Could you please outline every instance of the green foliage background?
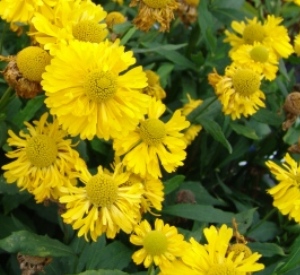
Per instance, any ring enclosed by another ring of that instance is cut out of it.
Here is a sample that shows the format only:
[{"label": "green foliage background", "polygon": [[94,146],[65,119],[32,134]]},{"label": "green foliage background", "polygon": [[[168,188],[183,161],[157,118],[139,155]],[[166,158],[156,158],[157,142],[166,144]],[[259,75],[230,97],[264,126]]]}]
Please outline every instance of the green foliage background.
[{"label": "green foliage background", "polygon": [[[106,11],[118,10],[128,17],[128,23],[113,27],[126,49],[134,52],[138,63],[146,69],[152,69],[160,75],[162,85],[168,94],[164,102],[172,112],[183,105],[187,93],[196,98],[204,100],[203,104],[187,117],[191,122],[201,124],[204,128],[195,140],[187,149],[188,155],[184,166],[179,168],[176,173],[165,175],[163,179],[165,187],[165,199],[161,216],[164,221],[177,226],[187,239],[192,236],[202,242],[202,229],[210,224],[220,224],[225,223],[232,226],[232,217],[236,218],[239,230],[249,241],[249,247],[263,255],[261,260],[267,268],[258,275],[277,274],[291,275],[300,273],[300,229],[299,225],[283,216],[272,206],[272,198],[265,191],[275,184],[264,163],[270,158],[280,161],[290,145],[296,143],[299,137],[300,125],[299,120],[285,133],[280,126],[284,120],[283,104],[287,94],[296,89],[299,78],[299,70],[300,58],[293,55],[280,63],[280,72],[273,82],[264,82],[262,89],[266,95],[266,108],[260,110],[250,118],[233,121],[221,113],[221,106],[207,80],[207,76],[215,67],[221,74],[230,62],[228,55],[229,45],[223,42],[225,29],[230,28],[231,20],[241,20],[255,16],[263,19],[268,13],[283,17],[292,39],[298,33],[300,24],[300,8],[291,3],[273,0],[260,1],[230,0],[201,0],[198,10],[198,20],[189,27],[184,26],[178,18],[174,20],[169,33],[160,33],[153,29],[146,34],[138,30],[130,22],[137,12],[137,8],[129,8],[129,2],[119,5],[110,1],[93,1],[102,5]],[[63,224],[54,204],[46,205],[36,204],[32,197],[24,191],[20,192],[15,185],[8,185],[0,175],[0,274],[20,274],[16,253],[53,257],[52,263],[45,268],[46,274],[81,274],[90,275],[147,274],[147,270],[134,264],[131,259],[132,253],[138,249],[129,243],[129,236],[121,233],[113,240],[108,240],[102,235],[96,243],[88,243],[82,238],[78,238],[70,226]],[[7,83],[0,77],[0,155],[0,167],[8,162],[4,153],[10,149],[6,143],[8,129],[18,132],[24,127],[23,122],[38,118],[46,109],[43,95],[27,100],[13,96],[5,98]],[[90,141],[80,141],[77,148],[91,169],[101,165],[107,166],[113,161],[113,151],[110,143],[97,139]],[[2,55],[13,55],[30,43],[25,33],[19,37],[10,31],[7,23],[0,21]],[[179,191],[189,189],[195,194],[196,204],[176,204],[176,197]],[[0,62],[0,70],[6,66],[6,62]],[[147,219],[152,222],[155,218],[148,215]]]}]

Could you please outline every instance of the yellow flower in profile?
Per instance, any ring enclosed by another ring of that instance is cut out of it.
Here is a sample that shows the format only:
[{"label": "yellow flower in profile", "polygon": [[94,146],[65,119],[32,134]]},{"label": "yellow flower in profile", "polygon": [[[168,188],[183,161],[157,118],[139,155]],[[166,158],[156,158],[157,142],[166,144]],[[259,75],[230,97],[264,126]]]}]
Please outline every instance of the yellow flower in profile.
[{"label": "yellow flower in profile", "polygon": [[57,4],[58,0],[0,0],[0,17],[8,22],[14,23],[18,23],[29,24],[35,12],[39,12],[46,13],[50,11],[52,7]]},{"label": "yellow flower in profile", "polygon": [[8,183],[12,183],[16,182],[17,186],[22,190],[26,190],[35,196],[36,201],[39,203],[49,199],[57,200],[60,193],[59,189],[63,186],[69,186],[70,183],[68,179],[69,175],[75,171],[75,164],[80,160],[78,152],[71,148],[73,142],[69,139],[66,139],[67,133],[61,129],[56,119],[51,123],[47,122],[48,114],[46,113],[41,116],[40,121],[35,121],[31,124],[27,122],[23,122],[27,126],[27,131],[20,131],[20,137],[16,135],[13,131],[9,130],[8,133],[10,137],[7,141],[9,146],[17,147],[17,149],[8,152],[7,157],[15,160],[1,167],[5,171],[4,176]]},{"label": "yellow flower in profile", "polygon": [[130,6],[133,7],[139,5],[138,14],[133,21],[136,27],[143,31],[148,31],[156,22],[159,23],[159,31],[164,32],[169,31],[171,22],[174,18],[174,14],[173,11],[177,9],[178,5],[177,1],[173,0],[163,0],[159,1],[155,0],[131,0]]},{"label": "yellow flower in profile", "polygon": [[297,56],[300,56],[300,34],[299,34],[295,36],[294,43],[294,50]]},{"label": "yellow flower in profile", "polygon": [[185,151],[186,145],[182,138],[184,134],[180,132],[188,127],[190,123],[181,114],[181,110],[176,110],[170,120],[166,123],[159,119],[166,109],[166,107],[162,102],[152,98],[149,105],[147,117],[141,120],[137,128],[127,134],[126,136],[114,139],[113,143],[113,147],[117,156],[124,156],[122,161],[129,171],[144,177],[148,174],[155,178],[162,177],[160,165],[169,173],[173,172],[179,166],[183,165],[183,161],[187,155]]},{"label": "yellow flower in profile", "polygon": [[115,238],[116,234],[121,230],[129,234],[133,230],[133,226],[137,224],[140,220],[140,208],[141,198],[144,191],[142,183],[135,183],[131,185],[124,184],[129,181],[129,173],[122,172],[122,164],[117,164],[113,173],[105,172],[101,166],[98,167],[98,171],[96,175],[91,175],[87,168],[83,165],[79,170],[78,178],[85,185],[82,187],[65,188],[60,191],[65,194],[60,197],[60,202],[65,204],[66,212],[61,215],[65,223],[71,224],[74,230],[78,230],[78,237],[84,236],[87,241],[90,237],[95,242],[99,236],[105,233],[108,238]]},{"label": "yellow flower in profile", "polygon": [[138,265],[142,263],[147,268],[153,263],[159,267],[162,263],[175,261],[176,257],[180,257],[186,252],[185,249],[187,244],[184,240],[183,235],[179,234],[176,227],[168,224],[164,224],[163,220],[156,218],[154,228],[153,230],[147,220],[144,220],[139,224],[134,227],[134,231],[130,237],[130,242],[138,246],[142,246],[142,248],[134,253],[132,256],[133,261]]},{"label": "yellow flower in profile", "polygon": [[147,86],[147,78],[141,66],[132,68],[124,73],[129,67],[135,63],[135,59],[131,51],[124,52],[124,46],[120,46],[118,39],[113,43],[106,41],[98,44],[73,40],[69,45],[63,46],[57,53],[52,60],[50,65],[46,67],[46,71],[43,75],[42,85],[45,91],[47,97],[45,101],[46,105],[50,108],[50,112],[56,115],[62,127],[68,131],[72,136],[80,135],[81,139],[91,139],[96,136],[105,140],[122,135],[127,135],[128,132],[135,129],[139,121],[147,111],[150,97],[141,93],[141,89]]},{"label": "yellow flower in profile", "polygon": [[[265,97],[264,93],[260,89],[261,80],[261,76],[250,68],[237,67],[233,66],[228,66],[225,72],[225,76],[209,76],[209,78],[214,79],[221,79],[214,85],[215,92],[222,105],[222,110],[225,115],[230,115],[233,120],[238,119],[242,116],[246,117],[255,113],[260,107],[264,107],[265,105],[263,101]],[[217,74],[215,71],[211,74]]]},{"label": "yellow flower in profile", "polygon": [[166,93],[160,84],[160,78],[158,74],[151,70],[147,70],[145,71],[148,81],[148,86],[143,89],[143,93],[147,94],[150,96],[154,97],[159,100],[161,100],[165,98],[166,97]]},{"label": "yellow flower in profile", "polygon": [[47,50],[49,50],[51,55],[55,55],[55,53],[59,48],[61,44],[67,44],[71,41],[76,39],[76,40],[88,42],[98,43],[102,41],[106,38],[108,31],[104,22],[107,13],[103,10],[102,6],[94,4],[91,0],[84,0],[80,1],[59,1],[48,13],[36,12],[32,20],[33,29],[29,33],[29,35],[33,36],[35,40]]},{"label": "yellow flower in profile", "polygon": [[[202,126],[198,124],[191,124],[184,132],[184,141],[186,142],[187,146],[191,144],[192,142],[197,136],[201,130],[202,128]],[[188,101],[181,109],[183,115],[186,116],[187,116],[194,110],[199,106],[201,105],[203,101],[199,99],[197,100],[192,99],[190,95],[188,93],[187,95]]]},{"label": "yellow flower in profile", "polygon": [[288,215],[289,219],[294,219],[298,224],[300,221],[300,214],[299,210],[300,204],[300,167],[298,162],[297,162],[287,153],[284,158],[284,162],[282,165],[278,165],[274,162],[270,160],[266,162],[266,166],[270,169],[270,171],[279,183],[267,191],[273,198],[273,206],[279,209],[280,212],[284,215]]},{"label": "yellow flower in profile", "polygon": [[127,19],[126,18],[122,13],[115,11],[108,13],[105,19],[106,25],[107,23],[108,28],[112,29],[114,25],[122,24],[122,23],[126,22]]},{"label": "yellow flower in profile", "polygon": [[179,259],[172,263],[164,262],[160,267],[161,271],[160,275],[179,275],[183,274],[200,275],[231,274],[246,275],[252,272],[255,272],[264,269],[264,265],[257,262],[261,256],[261,255],[256,252],[249,255],[244,252],[238,253],[235,251],[228,251],[230,245],[230,241],[233,235],[233,230],[224,224],[218,229],[214,225],[204,229],[204,234],[208,243],[204,245],[198,243],[194,238],[190,239],[189,247],[185,251],[181,259]]},{"label": "yellow flower in profile", "polygon": [[233,61],[233,65],[237,67],[243,66],[245,67],[249,67],[258,73],[263,75],[266,79],[270,81],[276,79],[276,74],[278,70],[278,66],[279,66],[277,57],[273,49],[267,47],[258,42],[254,42],[253,45],[245,44],[241,46],[230,55]]},{"label": "yellow flower in profile", "polygon": [[233,21],[231,25],[233,32],[226,30],[225,33],[226,37],[224,41],[229,42],[232,47],[230,54],[243,44],[248,44],[253,45],[254,42],[259,42],[263,45],[267,47],[272,48],[276,54],[279,59],[281,57],[286,58],[293,53],[293,48],[291,44],[287,29],[284,26],[280,25],[283,19],[279,17],[275,17],[274,15],[268,15],[266,20],[262,23],[255,17],[252,19],[246,19],[246,22],[242,21],[242,22]]}]

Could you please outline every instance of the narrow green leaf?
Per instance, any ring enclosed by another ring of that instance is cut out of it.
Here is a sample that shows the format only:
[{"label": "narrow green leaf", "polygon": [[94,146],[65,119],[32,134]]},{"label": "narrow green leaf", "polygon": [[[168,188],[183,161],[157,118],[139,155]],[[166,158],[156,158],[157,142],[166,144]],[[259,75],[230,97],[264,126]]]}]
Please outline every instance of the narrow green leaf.
[{"label": "narrow green leaf", "polygon": [[269,243],[263,242],[265,243],[255,242],[250,242],[246,245],[248,245],[252,251],[253,252],[257,252],[261,254],[262,254],[263,257],[272,257],[276,255],[284,256],[286,255],[284,251],[281,247],[274,243]]},{"label": "narrow green leaf", "polygon": [[121,39],[121,45],[125,45],[134,34],[137,30],[135,26],[131,27]]},{"label": "narrow green leaf", "polygon": [[164,192],[166,196],[168,194],[179,188],[180,184],[181,185],[185,178],[183,175],[177,175],[172,178],[164,182]]},{"label": "narrow green leaf", "polygon": [[175,205],[167,206],[163,209],[162,213],[167,214],[184,218],[190,219],[195,221],[211,223],[231,223],[234,216],[234,213],[222,211],[211,206],[194,204],[179,204]]},{"label": "narrow green leaf", "polygon": [[[119,270],[108,270],[100,269],[98,270],[90,270],[76,274],[74,275],[129,275],[129,273],[126,273]],[[71,275],[70,273],[69,275]]]},{"label": "narrow green leaf", "polygon": [[187,43],[175,45],[176,44],[168,44],[162,45],[155,43],[142,43],[142,46],[146,47],[142,49],[136,48],[132,48],[133,52],[137,53],[141,53],[152,52],[161,50],[174,51],[182,48],[187,46]]},{"label": "narrow green leaf", "polygon": [[46,257],[46,256],[59,257],[73,256],[75,255],[72,249],[55,239],[52,239],[47,236],[42,236],[23,230],[14,232],[9,236],[5,238],[0,240],[0,248],[6,251],[11,253],[15,253],[19,252],[23,254],[28,255]]},{"label": "narrow green leaf", "polygon": [[230,126],[236,133],[244,136],[248,138],[256,140],[259,139],[259,138],[254,130],[254,129],[251,128],[231,121]]},{"label": "narrow green leaf", "polygon": [[203,127],[214,139],[222,144],[227,149],[230,154],[232,153],[232,148],[229,142],[226,138],[219,124],[212,120],[203,118],[201,118],[197,120]]},{"label": "narrow green leaf", "polygon": [[274,126],[279,126],[282,124],[283,120],[284,119],[282,114],[280,115],[269,110],[265,109],[259,109],[252,117],[252,119],[256,120],[256,121]]},{"label": "narrow green leaf", "polygon": [[264,221],[263,223],[252,231],[250,233],[248,236],[253,239],[260,242],[264,242],[273,240],[279,234],[279,230],[278,226],[274,223],[269,221]]}]

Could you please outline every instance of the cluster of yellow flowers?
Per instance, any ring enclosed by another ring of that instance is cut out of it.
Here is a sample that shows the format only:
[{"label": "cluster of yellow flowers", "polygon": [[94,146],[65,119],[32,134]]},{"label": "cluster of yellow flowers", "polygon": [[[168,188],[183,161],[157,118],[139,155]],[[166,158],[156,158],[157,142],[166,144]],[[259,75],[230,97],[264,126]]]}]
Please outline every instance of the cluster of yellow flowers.
[{"label": "cluster of yellow flowers", "polygon": [[[46,96],[45,103],[48,110],[37,120],[31,123],[25,122],[26,130],[21,130],[19,136],[9,129],[8,145],[17,149],[9,151],[6,156],[13,160],[2,167],[5,171],[4,176],[8,183],[16,183],[21,190],[25,189],[33,195],[38,203],[50,200],[63,205],[64,210],[61,215],[65,223],[70,224],[78,231],[78,235],[94,241],[104,232],[108,238],[114,238],[120,230],[129,234],[141,220],[144,212],[161,211],[164,198],[162,178],[162,170],[168,173],[175,171],[183,162],[186,157],[186,148],[201,130],[201,125],[190,125],[186,118],[189,113],[201,104],[201,100],[192,100],[189,96],[188,103],[178,110],[167,120],[163,116],[167,108],[162,101],[167,95],[160,85],[159,75],[152,71],[137,65],[132,51],[126,51],[119,39],[115,39],[111,32],[112,24],[125,22],[117,13],[107,14],[101,5],[97,5],[90,0],[58,1],[17,1],[1,0],[0,5],[0,16],[11,24],[12,29],[16,30],[20,22],[29,26],[28,34],[32,40],[32,45],[21,50],[9,63],[4,73],[5,79],[15,89],[19,96],[30,98],[44,90]],[[112,169],[105,169],[99,165],[97,174],[91,174],[87,165],[76,150],[71,137],[78,137],[83,140],[101,139],[111,142],[115,155],[115,162],[111,165]],[[38,88],[33,93],[32,87]]]}]

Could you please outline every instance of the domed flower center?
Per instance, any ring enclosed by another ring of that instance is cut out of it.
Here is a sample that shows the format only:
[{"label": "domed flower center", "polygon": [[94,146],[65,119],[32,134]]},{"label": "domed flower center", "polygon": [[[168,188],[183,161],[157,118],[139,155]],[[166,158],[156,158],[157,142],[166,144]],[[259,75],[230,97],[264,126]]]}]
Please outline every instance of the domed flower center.
[{"label": "domed flower center", "polygon": [[100,71],[93,71],[95,72],[90,72],[87,77],[85,84],[86,93],[87,95],[90,99],[99,103],[107,101],[112,98],[115,94],[117,89],[117,78],[111,73],[107,71],[108,72]]},{"label": "domed flower center", "polygon": [[209,275],[235,275],[237,274],[236,270],[233,266],[229,266],[229,265],[225,263],[224,264],[220,263],[222,264],[216,264],[210,267],[206,274]]},{"label": "domed flower center", "polygon": [[100,207],[109,207],[116,201],[117,197],[118,189],[116,184],[111,176],[104,174],[99,174],[94,176],[87,182],[86,187],[87,196],[88,198],[95,206]]},{"label": "domed flower center", "polygon": [[158,83],[159,79],[158,75],[154,72],[150,70],[146,70],[145,72],[148,80],[148,86],[152,87],[154,86]]},{"label": "domed flower center", "polygon": [[151,8],[158,9],[165,8],[169,2],[169,0],[143,0],[143,1],[147,6]]},{"label": "domed flower center", "polygon": [[17,62],[17,66],[19,70],[25,78],[31,81],[40,82],[42,79],[42,74],[44,73],[46,65],[50,64],[51,56],[46,51],[39,47],[35,46],[29,46],[20,51],[17,55],[16,62]]},{"label": "domed flower center", "polygon": [[101,25],[96,22],[88,20],[84,20],[77,23],[77,24],[73,26],[73,36],[77,39],[81,41],[96,43],[102,42],[106,35],[106,31],[105,30]]},{"label": "domed flower center", "polygon": [[151,231],[145,236],[143,244],[145,249],[147,252],[149,254],[153,256],[158,255],[162,255],[167,249],[168,242],[167,238],[162,232],[154,230],[155,231]]},{"label": "domed flower center", "polygon": [[196,6],[194,7],[198,6],[200,0],[185,0],[186,4],[192,6]]},{"label": "domed flower center", "polygon": [[41,168],[50,166],[56,159],[58,152],[57,146],[55,142],[51,137],[43,135],[38,135],[28,140],[26,149],[26,153],[27,157],[32,164],[37,167]]},{"label": "domed flower center", "polygon": [[253,60],[257,62],[261,62],[262,63],[268,61],[269,56],[269,52],[267,48],[263,46],[259,45],[260,46],[256,46],[250,51],[250,55]]},{"label": "domed flower center", "polygon": [[140,130],[140,134],[144,142],[150,145],[156,145],[162,142],[166,135],[165,124],[161,121],[158,119],[148,119],[148,120],[141,122]]},{"label": "domed flower center", "polygon": [[233,261],[234,260],[235,260],[237,256],[241,253],[244,253],[244,259],[245,259],[252,255],[252,251],[251,250],[247,245],[241,243],[238,243],[230,245],[227,251],[227,255],[228,254],[233,251],[234,251]]},{"label": "domed flower center", "polygon": [[112,12],[108,13],[105,19],[105,21],[108,27],[111,28],[115,25],[118,24],[124,23],[126,20],[126,19],[122,13],[114,11],[115,12]]},{"label": "domed flower center", "polygon": [[253,71],[249,69],[238,69],[232,79],[234,88],[236,92],[243,96],[248,96],[252,95],[255,91],[259,90],[261,81],[259,75]]},{"label": "domed flower center", "polygon": [[243,34],[243,38],[245,42],[245,44],[252,44],[256,41],[257,42],[262,42],[265,37],[264,30],[263,26],[257,23],[256,24],[252,24],[245,27]]}]

